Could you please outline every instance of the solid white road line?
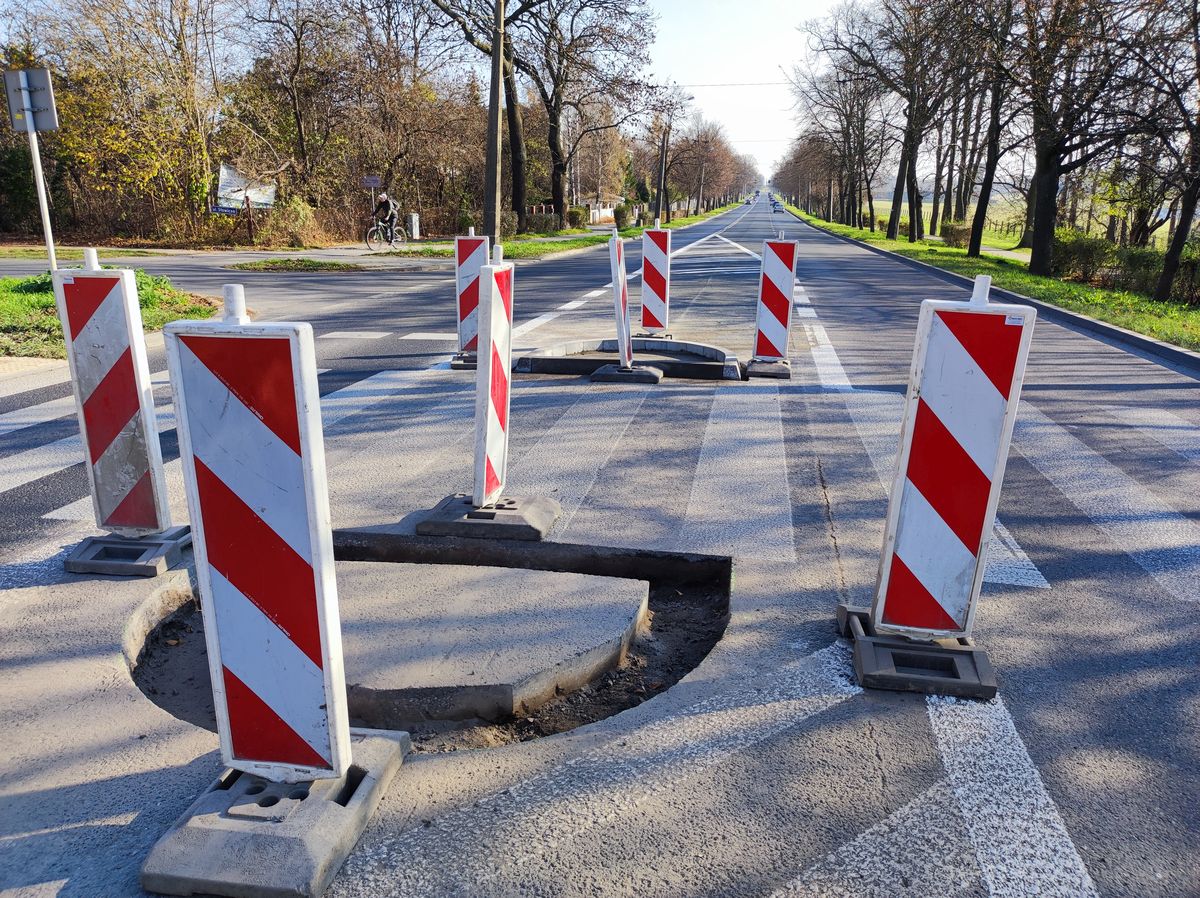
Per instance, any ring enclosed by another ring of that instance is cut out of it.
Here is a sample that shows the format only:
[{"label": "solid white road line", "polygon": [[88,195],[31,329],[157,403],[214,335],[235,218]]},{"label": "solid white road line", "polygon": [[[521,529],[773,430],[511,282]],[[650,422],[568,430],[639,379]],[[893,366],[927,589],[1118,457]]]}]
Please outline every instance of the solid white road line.
[{"label": "solid white road line", "polygon": [[721,233],[716,236],[725,243],[746,254],[756,259],[761,261],[761,255],[725,237]]},{"label": "solid white road line", "polygon": [[389,336],[391,332],[369,331],[337,331],[318,335],[318,339],[359,340],[372,340],[381,339]]},{"label": "solid white road line", "polygon": [[456,332],[413,332],[402,336],[398,339],[404,340],[423,341],[455,341],[459,338]]}]

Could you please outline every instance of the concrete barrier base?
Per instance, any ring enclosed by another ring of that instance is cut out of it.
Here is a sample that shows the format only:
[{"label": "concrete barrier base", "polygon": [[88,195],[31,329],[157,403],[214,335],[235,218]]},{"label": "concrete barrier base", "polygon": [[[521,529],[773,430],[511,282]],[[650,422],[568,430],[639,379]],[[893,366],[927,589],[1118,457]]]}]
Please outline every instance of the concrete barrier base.
[{"label": "concrete barrier base", "polygon": [[416,522],[415,531],[418,535],[449,536],[495,539],[542,540],[561,514],[561,506],[553,499],[539,497],[533,498],[503,497],[493,507],[475,508],[470,495],[456,494],[446,498]]},{"label": "concrete barrier base", "polygon": [[617,364],[607,364],[599,368],[590,375],[591,382],[608,383],[656,384],[662,381],[664,374],[660,368],[649,366],[638,365],[628,368],[624,368]]},{"label": "concrete barrier base", "polygon": [[991,700],[998,689],[993,669],[986,654],[967,639],[920,641],[903,637],[877,634],[872,627],[869,609],[842,604],[837,607],[839,632],[854,641],[854,666],[858,681],[862,687]]},{"label": "concrete barrier base", "polygon": [[781,379],[791,379],[792,374],[789,361],[783,360],[751,359],[747,366],[747,377],[765,377]]},{"label": "concrete barrier base", "polygon": [[180,525],[157,534],[140,537],[128,537],[109,535],[85,538],[64,560],[64,568],[70,573],[89,573],[106,575],[156,577],[180,562],[183,550],[192,544],[192,536],[189,525]]},{"label": "concrete barrier base", "polygon": [[352,765],[344,777],[281,785],[240,771],[228,770],[198,798],[154,847],[142,867],[140,881],[145,891],[175,896],[214,895],[235,898],[315,898],[323,893],[361,835],[410,748],[408,733],[352,729]]}]

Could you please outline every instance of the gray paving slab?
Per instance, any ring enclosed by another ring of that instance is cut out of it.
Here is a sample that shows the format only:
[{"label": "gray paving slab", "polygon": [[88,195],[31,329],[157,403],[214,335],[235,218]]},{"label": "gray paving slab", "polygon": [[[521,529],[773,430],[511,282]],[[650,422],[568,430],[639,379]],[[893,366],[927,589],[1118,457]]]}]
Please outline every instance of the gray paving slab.
[{"label": "gray paving slab", "polygon": [[502,568],[339,561],[336,566],[343,630],[345,668],[352,715],[372,726],[398,726],[406,720],[500,718],[539,706],[558,692],[570,692],[621,661],[634,635],[646,625],[648,584],[644,581],[555,572]]}]

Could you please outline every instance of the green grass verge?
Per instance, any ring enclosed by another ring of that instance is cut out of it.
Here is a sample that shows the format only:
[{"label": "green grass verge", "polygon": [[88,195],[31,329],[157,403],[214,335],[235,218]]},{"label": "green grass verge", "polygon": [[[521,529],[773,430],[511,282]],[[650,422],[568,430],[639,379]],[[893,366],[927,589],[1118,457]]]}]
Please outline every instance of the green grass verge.
[{"label": "green grass verge", "polygon": [[964,250],[929,242],[911,243],[905,240],[889,241],[880,233],[823,221],[789,205],[788,209],[804,220],[832,232],[968,277],[981,274],[990,275],[996,286],[1148,336],[1192,350],[1200,350],[1200,308],[1172,302],[1158,302],[1141,294],[1107,289],[1031,274],[1024,262],[985,253],[979,258],[969,258]]},{"label": "green grass verge", "polygon": [[[62,328],[57,313],[49,274],[22,278],[0,278],[0,356],[29,356],[51,358],[65,358]],[[144,327],[147,331],[160,329],[168,322],[185,318],[209,318],[217,309],[217,301],[178,290],[166,277],[152,276],[137,268],[135,274]]]},{"label": "green grass verge", "polygon": [[287,272],[355,271],[365,270],[359,264],[307,258],[280,259],[257,260],[232,264],[228,268],[246,271]]},{"label": "green grass verge", "polygon": [[440,258],[452,258],[454,254],[453,246],[421,246],[380,252],[371,254],[377,256],[417,257]]},{"label": "green grass verge", "polygon": [[[0,259],[29,260],[46,260],[46,250],[44,246],[30,245],[6,245],[0,247]],[[153,251],[112,248],[108,248],[101,251],[104,256],[121,258],[128,257],[141,257],[159,255]],[[83,260],[83,249],[71,247],[56,247],[56,257],[60,260]]]}]

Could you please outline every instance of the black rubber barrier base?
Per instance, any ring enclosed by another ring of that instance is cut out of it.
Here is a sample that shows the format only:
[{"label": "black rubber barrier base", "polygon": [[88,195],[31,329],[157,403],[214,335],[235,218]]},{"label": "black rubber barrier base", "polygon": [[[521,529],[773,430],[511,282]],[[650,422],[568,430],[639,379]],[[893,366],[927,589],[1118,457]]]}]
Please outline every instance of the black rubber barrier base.
[{"label": "black rubber barrier base", "polygon": [[111,535],[85,538],[64,560],[64,568],[70,573],[89,573],[105,575],[156,577],[180,562],[182,553],[193,541],[189,525],[180,525],[157,534],[140,537],[126,537]]},{"label": "black rubber barrier base", "polygon": [[997,695],[997,685],[993,669],[987,655],[964,638],[948,645],[943,642],[928,642],[877,634],[871,623],[869,609],[843,604],[838,605],[837,616],[840,634],[854,641],[854,665],[858,681],[863,687],[944,695],[989,700]]},{"label": "black rubber barrier base", "polygon": [[426,536],[456,536],[485,539],[541,540],[561,515],[561,506],[553,499],[538,497],[533,498],[503,497],[492,506],[481,508],[475,507],[470,496],[459,493],[445,498],[416,523],[416,534]]}]

